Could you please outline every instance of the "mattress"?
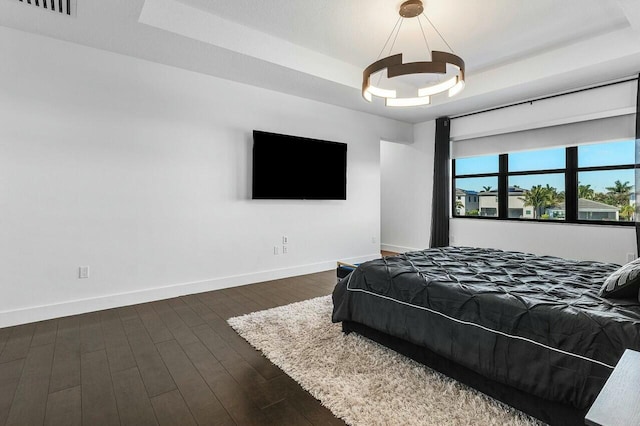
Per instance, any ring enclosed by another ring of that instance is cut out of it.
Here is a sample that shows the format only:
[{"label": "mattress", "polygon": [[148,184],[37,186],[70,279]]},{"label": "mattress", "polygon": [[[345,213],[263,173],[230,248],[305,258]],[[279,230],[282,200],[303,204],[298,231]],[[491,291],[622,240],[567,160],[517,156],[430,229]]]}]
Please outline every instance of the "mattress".
[{"label": "mattress", "polygon": [[576,261],[552,257],[482,248],[460,247],[447,247],[407,253],[364,263],[338,283],[333,293],[333,322],[352,321],[425,347],[491,379],[514,387],[548,400],[560,402],[580,409],[588,407],[594,400],[626,348],[640,350],[640,303],[636,300],[601,299],[597,294],[605,278],[620,266],[612,263]]}]

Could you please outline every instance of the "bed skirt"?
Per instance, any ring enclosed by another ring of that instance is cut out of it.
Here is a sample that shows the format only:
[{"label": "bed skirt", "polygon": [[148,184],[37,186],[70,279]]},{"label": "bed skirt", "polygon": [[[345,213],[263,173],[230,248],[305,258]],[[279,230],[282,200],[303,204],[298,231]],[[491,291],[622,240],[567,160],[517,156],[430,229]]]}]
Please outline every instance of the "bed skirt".
[{"label": "bed skirt", "polygon": [[425,348],[352,321],[342,321],[342,330],[346,333],[355,332],[387,347],[487,395],[536,418],[550,425],[583,425],[587,409],[580,410],[568,405],[544,399],[507,385],[489,379],[469,369],[439,355]]}]

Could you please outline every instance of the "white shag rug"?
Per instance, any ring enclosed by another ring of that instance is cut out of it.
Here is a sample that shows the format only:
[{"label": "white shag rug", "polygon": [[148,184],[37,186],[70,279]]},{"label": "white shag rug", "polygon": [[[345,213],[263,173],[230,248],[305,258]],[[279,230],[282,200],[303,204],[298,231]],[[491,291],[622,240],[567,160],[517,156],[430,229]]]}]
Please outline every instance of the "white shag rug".
[{"label": "white shag rug", "polygon": [[540,425],[536,420],[522,413],[389,349],[353,333],[343,335],[340,324],[331,324],[332,302],[330,295],[232,318],[227,321],[237,332],[337,416],[352,425]]}]

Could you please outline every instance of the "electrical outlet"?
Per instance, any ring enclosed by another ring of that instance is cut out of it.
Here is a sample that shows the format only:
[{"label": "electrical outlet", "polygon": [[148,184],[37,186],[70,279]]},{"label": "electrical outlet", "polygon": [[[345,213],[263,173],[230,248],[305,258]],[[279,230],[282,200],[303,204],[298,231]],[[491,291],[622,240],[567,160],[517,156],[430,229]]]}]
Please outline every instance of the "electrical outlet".
[{"label": "electrical outlet", "polygon": [[273,250],[273,254],[275,255],[279,255],[279,246],[274,246]]},{"label": "electrical outlet", "polygon": [[288,238],[287,236],[283,236],[282,239],[282,244],[284,245],[288,244]]},{"label": "electrical outlet", "polygon": [[288,247],[284,245],[283,244],[282,250],[282,254],[288,254]]},{"label": "electrical outlet", "polygon": [[627,262],[630,262],[636,259],[637,258],[635,254],[630,252],[631,253],[627,253]]},{"label": "electrical outlet", "polygon": [[89,266],[80,266],[79,269],[79,276],[77,276],[81,279],[89,278]]},{"label": "electrical outlet", "polygon": [[371,239],[371,243],[374,244],[377,242],[377,238],[374,236],[372,236]]}]

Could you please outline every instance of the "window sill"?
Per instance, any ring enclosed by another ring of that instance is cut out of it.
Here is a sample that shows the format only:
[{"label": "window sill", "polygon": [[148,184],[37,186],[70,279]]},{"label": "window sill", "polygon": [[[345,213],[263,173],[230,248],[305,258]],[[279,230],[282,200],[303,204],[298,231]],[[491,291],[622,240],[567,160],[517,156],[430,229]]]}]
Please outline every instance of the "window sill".
[{"label": "window sill", "polygon": [[629,222],[625,221],[615,222],[593,221],[587,221],[583,220],[574,222],[569,222],[556,220],[536,219],[502,218],[483,216],[452,216],[451,219],[474,220],[484,220],[506,222],[513,222],[537,224],[542,223],[546,224],[563,225],[592,226],[603,227],[601,226],[610,227],[634,227],[636,222],[633,221]]}]

